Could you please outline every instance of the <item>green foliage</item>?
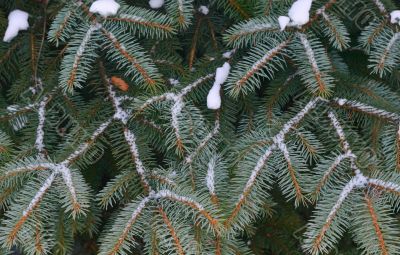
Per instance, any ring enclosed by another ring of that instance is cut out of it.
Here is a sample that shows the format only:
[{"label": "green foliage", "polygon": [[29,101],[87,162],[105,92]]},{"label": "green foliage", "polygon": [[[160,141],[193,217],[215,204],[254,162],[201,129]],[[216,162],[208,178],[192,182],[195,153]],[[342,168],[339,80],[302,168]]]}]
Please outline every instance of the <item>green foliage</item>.
[{"label": "green foliage", "polygon": [[[355,3],[343,0],[313,0],[308,22],[300,27],[291,23],[286,28],[280,29],[278,17],[287,14],[294,1],[194,0],[168,0],[157,10],[150,9],[148,1],[115,0],[121,5],[116,14],[105,17],[89,11],[93,1],[8,1],[0,1],[0,33],[5,34],[8,13],[16,7],[29,13],[29,30],[20,32],[10,43],[0,42],[0,254],[91,254],[114,255],[145,254],[335,254],[400,254],[398,213],[400,209],[400,72],[399,25],[390,23],[390,12],[400,7],[394,0],[360,0]],[[206,100],[214,80],[220,78],[215,70],[228,61],[231,69],[220,91],[222,106],[216,110],[207,109]],[[198,10],[202,4],[210,8],[207,15]]]}]

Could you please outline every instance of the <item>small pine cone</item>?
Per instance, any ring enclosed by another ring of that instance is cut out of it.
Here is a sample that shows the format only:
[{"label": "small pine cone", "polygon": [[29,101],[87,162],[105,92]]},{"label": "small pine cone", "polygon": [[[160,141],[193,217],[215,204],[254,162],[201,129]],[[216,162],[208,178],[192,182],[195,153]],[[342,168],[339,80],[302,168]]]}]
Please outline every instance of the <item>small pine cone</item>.
[{"label": "small pine cone", "polygon": [[114,76],[112,76],[111,79],[112,84],[119,88],[120,90],[124,91],[128,91],[129,87],[129,85],[122,79],[118,77]]}]

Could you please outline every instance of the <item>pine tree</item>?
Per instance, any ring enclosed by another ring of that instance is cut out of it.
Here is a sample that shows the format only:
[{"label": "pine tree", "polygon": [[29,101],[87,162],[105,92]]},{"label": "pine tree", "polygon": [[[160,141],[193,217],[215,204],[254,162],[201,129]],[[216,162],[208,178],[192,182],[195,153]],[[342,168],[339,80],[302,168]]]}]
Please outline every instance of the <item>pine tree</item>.
[{"label": "pine tree", "polygon": [[0,34],[4,36],[0,48],[0,254],[89,254],[112,255],[146,254],[400,254],[400,112],[400,3],[389,0],[166,0],[82,0],[76,1],[48,0],[2,0],[0,4]]}]

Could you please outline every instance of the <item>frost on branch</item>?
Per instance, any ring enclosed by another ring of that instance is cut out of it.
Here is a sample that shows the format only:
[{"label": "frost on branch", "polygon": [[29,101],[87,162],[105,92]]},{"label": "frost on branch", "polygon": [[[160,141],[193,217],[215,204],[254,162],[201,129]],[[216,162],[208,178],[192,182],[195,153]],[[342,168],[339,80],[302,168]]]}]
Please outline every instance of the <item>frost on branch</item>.
[{"label": "frost on branch", "polygon": [[116,15],[120,6],[115,0],[95,0],[90,7],[89,11],[93,13],[97,13],[104,17],[107,17],[112,15]]},{"label": "frost on branch", "polygon": [[3,39],[4,42],[9,42],[18,35],[19,31],[26,30],[28,29],[29,25],[28,20],[29,14],[26,12],[19,10],[15,10],[11,12],[10,13],[8,17],[8,26],[4,36]]},{"label": "frost on branch", "polygon": [[216,72],[215,81],[211,89],[208,94],[207,99],[207,106],[209,109],[213,109],[215,110],[220,108],[221,106],[221,98],[220,94],[221,86],[226,80],[229,74],[230,68],[230,64],[226,61],[223,66],[218,68]]}]

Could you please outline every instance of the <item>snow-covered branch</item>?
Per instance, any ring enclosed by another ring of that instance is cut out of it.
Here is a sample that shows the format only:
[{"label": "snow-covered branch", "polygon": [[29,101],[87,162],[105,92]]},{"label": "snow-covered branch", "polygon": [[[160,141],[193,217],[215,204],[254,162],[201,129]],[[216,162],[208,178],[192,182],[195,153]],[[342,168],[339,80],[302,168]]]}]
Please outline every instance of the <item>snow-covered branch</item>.
[{"label": "snow-covered branch", "polygon": [[350,149],[350,147],[348,142],[346,139],[345,134],[341,125],[337,118],[333,112],[329,112],[328,115],[338,135],[341,142],[342,147],[343,145],[343,150],[347,153],[351,152]]},{"label": "snow-covered branch", "polygon": [[350,109],[381,118],[396,123],[396,124],[400,122],[400,115],[383,110],[360,102],[349,100],[342,98],[334,98],[332,102],[336,105],[342,108],[349,109]]},{"label": "snow-covered branch", "polygon": [[305,106],[302,110],[287,122],[285,123],[283,127],[277,135],[272,138],[273,143],[269,147],[265,152],[259,159],[250,176],[236,204],[235,208],[232,213],[229,217],[225,222],[225,226],[228,227],[239,212],[247,197],[250,193],[252,188],[256,181],[256,179],[265,165],[268,159],[272,155],[273,151],[277,149],[279,145],[283,143],[285,139],[285,135],[305,117],[310,111],[316,107],[318,102],[323,100],[319,97],[313,99],[308,103]]},{"label": "snow-covered branch", "polygon": [[39,155],[43,155],[44,149],[45,148],[43,138],[44,140],[44,134],[45,114],[45,110],[48,100],[47,96],[46,98],[45,96],[41,102],[40,101],[38,112],[38,119],[39,121],[38,126],[36,131],[36,135],[35,148],[38,150],[39,154]]},{"label": "snow-covered branch", "polygon": [[380,12],[386,16],[387,16],[387,11],[383,3],[379,0],[372,0],[379,10]]},{"label": "snow-covered branch", "polygon": [[212,131],[206,136],[192,153],[185,158],[185,162],[190,165],[193,161],[194,157],[196,157],[201,150],[205,147],[212,138],[218,134],[220,128],[220,124],[219,115],[217,114],[214,127]]}]

